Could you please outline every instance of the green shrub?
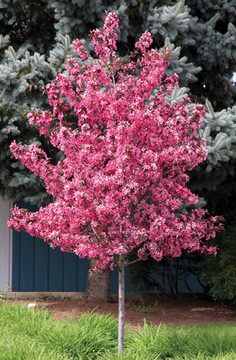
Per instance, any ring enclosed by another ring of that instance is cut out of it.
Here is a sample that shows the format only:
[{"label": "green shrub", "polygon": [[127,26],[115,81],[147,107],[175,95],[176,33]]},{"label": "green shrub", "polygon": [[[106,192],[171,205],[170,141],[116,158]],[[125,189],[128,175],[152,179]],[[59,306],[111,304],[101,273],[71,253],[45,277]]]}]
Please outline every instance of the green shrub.
[{"label": "green shrub", "polygon": [[232,225],[227,228],[225,232],[218,234],[217,238],[218,248],[219,246],[217,257],[212,256],[203,264],[202,275],[207,282],[210,287],[210,295],[216,300],[222,300],[220,301],[229,300],[235,302],[236,298],[236,225]]}]

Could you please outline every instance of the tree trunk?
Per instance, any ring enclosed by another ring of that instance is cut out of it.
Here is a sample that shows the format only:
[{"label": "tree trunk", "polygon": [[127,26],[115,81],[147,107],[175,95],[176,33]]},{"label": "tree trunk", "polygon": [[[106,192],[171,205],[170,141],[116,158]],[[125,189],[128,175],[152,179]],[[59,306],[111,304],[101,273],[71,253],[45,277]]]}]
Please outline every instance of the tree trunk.
[{"label": "tree trunk", "polygon": [[[110,298],[110,270],[109,268],[105,269],[106,270],[95,272],[90,272],[88,275],[86,292],[85,295],[88,300],[97,300],[108,301]],[[96,265],[96,261],[95,259],[91,259],[89,263],[89,267],[90,269],[95,267]]]},{"label": "tree trunk", "polygon": [[125,278],[124,267],[124,256],[120,254],[119,265],[119,320],[118,339],[118,354],[122,354],[124,350],[124,329],[125,311],[125,293],[124,282]]}]

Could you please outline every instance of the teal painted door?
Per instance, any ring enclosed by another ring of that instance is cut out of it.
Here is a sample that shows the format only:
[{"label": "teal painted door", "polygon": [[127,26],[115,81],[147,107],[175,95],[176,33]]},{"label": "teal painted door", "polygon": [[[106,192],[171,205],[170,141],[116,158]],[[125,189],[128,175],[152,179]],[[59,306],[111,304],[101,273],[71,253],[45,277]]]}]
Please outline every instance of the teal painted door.
[{"label": "teal painted door", "polygon": [[89,264],[87,259],[80,259],[74,254],[68,253],[64,253],[59,249],[53,249],[41,239],[31,237],[30,235],[24,232],[19,232],[13,231],[13,261],[12,284],[12,291],[62,291],[66,292],[75,291],[83,292],[86,288],[88,269]]}]

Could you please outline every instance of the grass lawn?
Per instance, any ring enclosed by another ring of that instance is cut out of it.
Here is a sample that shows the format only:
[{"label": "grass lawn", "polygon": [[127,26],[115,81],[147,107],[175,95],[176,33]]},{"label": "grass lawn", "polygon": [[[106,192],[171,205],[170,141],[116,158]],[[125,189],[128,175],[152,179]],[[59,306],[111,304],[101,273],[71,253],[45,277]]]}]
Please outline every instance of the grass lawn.
[{"label": "grass lawn", "polygon": [[[0,301],[0,360],[61,360],[84,359],[113,360],[118,359],[117,354],[117,318],[91,313],[85,314],[77,319],[65,320],[56,322],[47,311],[39,310],[32,311],[24,306],[16,304],[10,305]],[[122,360],[154,360],[158,359],[179,360],[236,360],[236,323],[225,324],[186,326],[171,327],[167,326],[144,326],[142,330],[136,331],[126,328],[125,351]]]}]

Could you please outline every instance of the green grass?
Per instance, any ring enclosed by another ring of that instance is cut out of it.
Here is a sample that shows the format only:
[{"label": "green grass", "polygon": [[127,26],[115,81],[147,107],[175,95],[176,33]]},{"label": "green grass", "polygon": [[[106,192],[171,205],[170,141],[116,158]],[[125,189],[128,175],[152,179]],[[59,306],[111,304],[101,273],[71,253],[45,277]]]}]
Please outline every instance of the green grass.
[{"label": "green grass", "polygon": [[[93,313],[86,314],[77,319],[66,320],[55,322],[47,311],[37,310],[33,312],[25,307],[17,304],[8,305],[0,301],[0,360],[70,360],[74,359],[89,360],[118,360],[117,351],[117,319],[110,316],[106,316]],[[125,345],[125,350],[122,360],[158,360],[162,359],[175,360],[236,360],[236,324],[224,324],[174,327],[166,326],[149,326],[145,325],[142,330],[136,332],[126,328]]]},{"label": "green grass", "polygon": [[96,359],[106,351],[112,350],[116,347],[117,331],[117,320],[109,316],[103,316],[93,313],[83,315],[77,320],[74,319],[57,322],[53,320],[47,311],[43,311],[37,310],[33,312],[25,307],[16,304],[7,306],[0,305],[0,359],[12,360],[16,360],[20,359],[25,360],[43,359],[47,360],[51,359],[55,360],[80,359]]}]

